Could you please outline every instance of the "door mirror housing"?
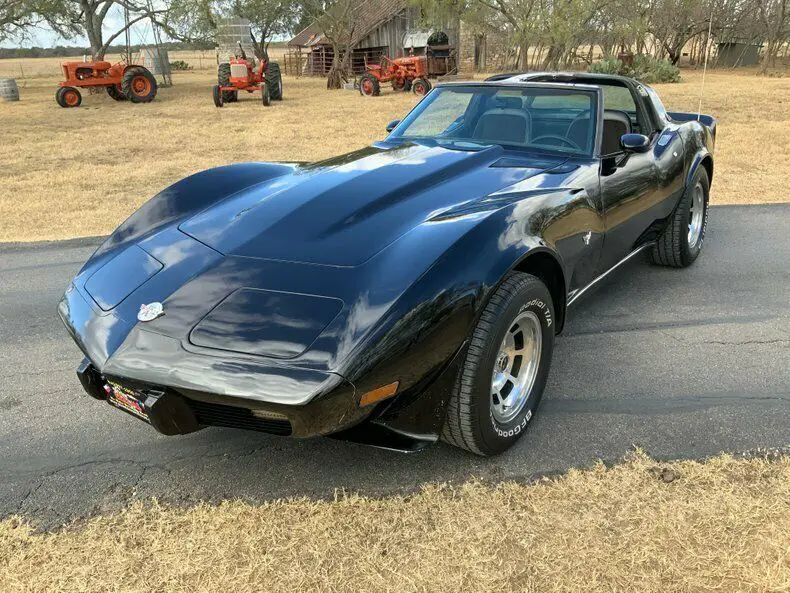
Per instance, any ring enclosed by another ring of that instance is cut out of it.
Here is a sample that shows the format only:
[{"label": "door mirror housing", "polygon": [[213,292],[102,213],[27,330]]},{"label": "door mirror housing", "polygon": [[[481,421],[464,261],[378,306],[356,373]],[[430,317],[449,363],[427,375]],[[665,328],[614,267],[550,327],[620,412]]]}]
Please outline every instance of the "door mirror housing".
[{"label": "door mirror housing", "polygon": [[395,127],[399,124],[401,120],[394,120],[387,124],[386,129],[387,133],[388,133],[392,132]]},{"label": "door mirror housing", "polygon": [[650,138],[644,135],[635,133],[629,133],[620,137],[620,147],[626,152],[638,152],[640,153],[649,151],[650,145]]}]

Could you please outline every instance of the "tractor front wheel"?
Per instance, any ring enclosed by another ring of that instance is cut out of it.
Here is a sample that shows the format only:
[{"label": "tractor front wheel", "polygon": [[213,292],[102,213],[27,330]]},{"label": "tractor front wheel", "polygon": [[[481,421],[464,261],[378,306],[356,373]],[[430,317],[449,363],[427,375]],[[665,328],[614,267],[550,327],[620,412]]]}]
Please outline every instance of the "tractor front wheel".
[{"label": "tractor front wheel", "polygon": [[[218,86],[225,87],[231,86],[230,80],[231,74],[231,67],[230,63],[222,63],[218,65]],[[224,103],[236,102],[238,99],[238,91],[222,91],[222,98]]]},{"label": "tractor front wheel", "polygon": [[359,88],[361,95],[371,97],[380,95],[380,82],[375,76],[369,73],[361,75],[359,82]]},{"label": "tractor front wheel", "polygon": [[427,79],[419,78],[415,78],[412,83],[412,90],[415,95],[422,96],[426,95],[432,88],[430,83]]},{"label": "tractor front wheel", "polygon": [[127,69],[124,73],[122,80],[121,86],[123,93],[128,99],[134,103],[146,103],[152,101],[157,93],[157,85],[156,80],[148,69],[140,66],[135,66]]},{"label": "tractor front wheel", "polygon": [[110,97],[116,101],[126,101],[127,99],[118,85],[107,86],[107,92]]},{"label": "tractor front wheel", "polygon": [[220,85],[213,85],[212,90],[213,100],[216,107],[221,108],[224,103],[224,99],[223,97],[224,93],[220,89]]},{"label": "tractor front wheel", "polygon": [[60,87],[56,93],[56,101],[60,107],[67,108],[78,107],[81,103],[82,98],[80,93],[76,88],[70,87]]},{"label": "tractor front wheel", "polygon": [[262,98],[263,105],[267,107],[271,105],[271,96],[268,84],[267,85],[265,81],[261,86],[261,90]]}]

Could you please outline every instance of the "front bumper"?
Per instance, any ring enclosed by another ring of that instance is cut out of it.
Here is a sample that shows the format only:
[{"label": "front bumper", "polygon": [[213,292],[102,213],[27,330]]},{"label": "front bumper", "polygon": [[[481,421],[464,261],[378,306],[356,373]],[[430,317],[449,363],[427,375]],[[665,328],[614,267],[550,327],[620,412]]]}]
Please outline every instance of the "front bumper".
[{"label": "front bumper", "polygon": [[215,426],[251,430],[283,436],[309,437],[326,435],[345,430],[364,420],[371,412],[371,408],[359,408],[353,387],[346,381],[333,391],[306,404],[297,406],[269,403],[247,399],[154,385],[118,377],[106,377],[86,358],[77,369],[77,375],[86,393],[95,399],[102,400],[148,423],[159,432],[166,435],[188,434],[207,426]]}]

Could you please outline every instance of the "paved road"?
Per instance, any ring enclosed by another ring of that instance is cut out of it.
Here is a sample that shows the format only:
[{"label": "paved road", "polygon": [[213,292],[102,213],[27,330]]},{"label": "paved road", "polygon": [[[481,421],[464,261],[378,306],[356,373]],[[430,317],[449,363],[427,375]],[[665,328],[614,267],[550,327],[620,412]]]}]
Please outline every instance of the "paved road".
[{"label": "paved road", "polygon": [[616,460],[637,444],[658,457],[699,457],[721,452],[790,445],[790,206],[714,207],[704,253],[690,270],[661,269],[637,260],[574,308],[565,333],[556,343],[555,357],[543,406],[524,439],[511,451],[495,459],[481,459],[443,445],[409,456],[326,439],[295,441],[254,433],[211,428],[185,437],[161,437],[147,426],[82,394],[73,371],[82,356],[61,327],[54,308],[68,281],[93,249],[76,241],[33,247],[0,245],[0,518],[19,512],[47,529],[75,517],[117,509],[133,498],[155,497],[176,504],[236,497],[252,500],[291,495],[331,496],[337,488],[377,494],[411,490],[428,481],[522,478],[588,464],[598,458]]}]

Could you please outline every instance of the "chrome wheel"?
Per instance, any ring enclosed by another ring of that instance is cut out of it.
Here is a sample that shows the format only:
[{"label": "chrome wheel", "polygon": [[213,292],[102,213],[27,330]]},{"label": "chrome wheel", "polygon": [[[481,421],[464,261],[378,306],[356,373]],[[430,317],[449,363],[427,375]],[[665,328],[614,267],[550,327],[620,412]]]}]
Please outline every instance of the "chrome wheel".
[{"label": "chrome wheel", "polygon": [[541,356],[542,340],[541,324],[536,314],[531,311],[524,311],[517,316],[511,324],[500,346],[495,360],[491,386],[491,413],[496,421],[503,424],[510,422],[519,415],[527,401],[534,385],[538,370]]},{"label": "chrome wheel", "polygon": [[693,191],[691,204],[689,212],[688,237],[688,244],[689,248],[695,248],[701,237],[704,220],[704,191],[701,184],[697,184]]}]

